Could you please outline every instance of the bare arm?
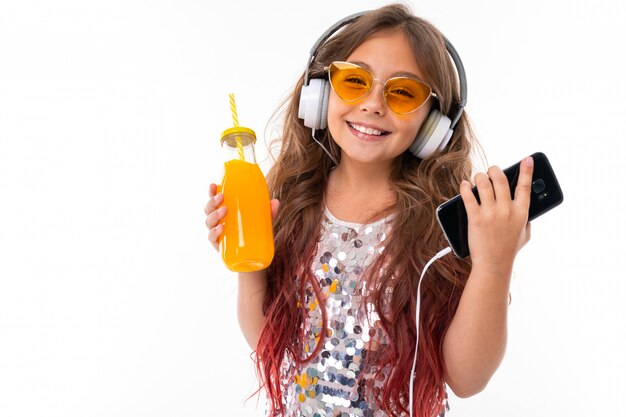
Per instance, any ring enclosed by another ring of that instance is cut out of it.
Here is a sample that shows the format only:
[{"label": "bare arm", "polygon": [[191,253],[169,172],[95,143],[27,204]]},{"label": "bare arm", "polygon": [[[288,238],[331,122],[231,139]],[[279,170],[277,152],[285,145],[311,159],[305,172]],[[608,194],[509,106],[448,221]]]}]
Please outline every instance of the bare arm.
[{"label": "bare arm", "polygon": [[461,186],[461,194],[468,213],[468,235],[473,267],[464,290],[457,310],[443,341],[443,356],[447,383],[457,396],[466,397],[476,394],[485,387],[504,357],[507,339],[507,316],[509,287],[514,260],[518,251],[527,243],[530,237],[530,225],[527,221],[533,165],[532,160],[522,162],[515,198],[511,199],[507,178],[499,168],[491,167],[487,174],[477,174],[475,180],[481,201],[479,205],[471,190],[471,186],[465,181]]},{"label": "bare arm", "polygon": [[504,357],[507,338],[507,320],[509,276],[497,276],[479,271],[475,267],[471,273],[463,293],[456,313],[444,338],[443,345],[443,353],[445,366],[446,382],[458,397],[468,397],[481,391],[485,387]]},{"label": "bare arm", "polygon": [[[253,350],[256,348],[265,319],[262,310],[267,284],[267,270],[243,273],[238,273],[238,284],[237,311],[239,324],[246,341]],[[223,194],[217,192],[217,184],[210,184],[209,193],[209,200],[204,209],[206,216],[206,225],[209,231],[208,238],[215,249],[219,251],[219,239],[223,232],[223,225],[222,220],[226,214],[227,209],[223,204]],[[270,201],[271,207],[272,219],[276,218],[279,204],[278,200],[274,199]]]},{"label": "bare arm", "polygon": [[248,344],[252,350],[256,349],[258,341],[264,322],[265,318],[262,311],[263,302],[265,295],[267,283],[267,270],[262,270],[256,272],[238,273],[238,286],[237,309],[239,324],[242,332]]}]

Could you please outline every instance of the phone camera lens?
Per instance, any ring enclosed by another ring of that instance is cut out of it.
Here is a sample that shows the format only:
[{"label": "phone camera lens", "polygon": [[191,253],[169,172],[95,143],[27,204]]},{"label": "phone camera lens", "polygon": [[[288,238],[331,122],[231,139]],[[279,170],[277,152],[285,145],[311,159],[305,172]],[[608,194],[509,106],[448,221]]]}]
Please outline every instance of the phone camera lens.
[{"label": "phone camera lens", "polygon": [[545,184],[545,182],[541,179],[536,179],[532,184],[532,188],[534,192],[538,194],[544,191],[546,187]]},{"label": "phone camera lens", "polygon": [[539,193],[537,197],[540,202],[544,200],[544,199],[548,197],[548,192],[544,192],[540,194]]}]

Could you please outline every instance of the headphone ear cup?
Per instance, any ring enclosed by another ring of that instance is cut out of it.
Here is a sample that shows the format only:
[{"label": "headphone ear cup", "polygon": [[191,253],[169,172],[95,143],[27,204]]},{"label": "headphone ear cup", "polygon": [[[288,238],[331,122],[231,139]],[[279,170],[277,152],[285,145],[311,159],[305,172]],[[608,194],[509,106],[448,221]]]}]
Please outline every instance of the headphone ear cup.
[{"label": "headphone ear cup", "polygon": [[303,120],[305,126],[315,130],[324,129],[327,123],[327,117],[329,86],[328,81],[321,79],[311,79],[308,85],[304,85],[301,90],[298,112],[298,117]]},{"label": "headphone ear cup", "polygon": [[451,125],[451,120],[437,109],[432,109],[423,123],[414,141],[408,149],[412,154],[421,159],[425,159],[429,157],[438,150],[440,151],[444,149],[452,135],[453,131],[450,127]]}]

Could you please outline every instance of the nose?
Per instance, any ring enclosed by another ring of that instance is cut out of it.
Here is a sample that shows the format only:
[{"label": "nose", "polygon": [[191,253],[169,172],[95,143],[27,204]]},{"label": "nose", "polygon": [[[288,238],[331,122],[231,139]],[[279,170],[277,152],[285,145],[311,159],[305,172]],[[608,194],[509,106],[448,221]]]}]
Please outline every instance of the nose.
[{"label": "nose", "polygon": [[385,84],[378,80],[374,80],[372,85],[372,89],[359,105],[359,109],[363,112],[372,113],[383,116],[386,112],[386,104],[383,95],[384,85]]}]

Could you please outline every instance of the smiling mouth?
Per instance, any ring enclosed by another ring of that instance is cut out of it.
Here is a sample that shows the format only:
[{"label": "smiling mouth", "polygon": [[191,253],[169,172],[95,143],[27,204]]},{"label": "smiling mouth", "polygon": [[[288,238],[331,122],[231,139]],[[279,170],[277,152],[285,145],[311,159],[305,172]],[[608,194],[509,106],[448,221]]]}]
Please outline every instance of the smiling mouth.
[{"label": "smiling mouth", "polygon": [[391,133],[391,132],[383,130],[380,130],[372,128],[361,126],[357,124],[349,122],[347,122],[348,126],[352,129],[360,133],[371,136],[385,136]]}]

